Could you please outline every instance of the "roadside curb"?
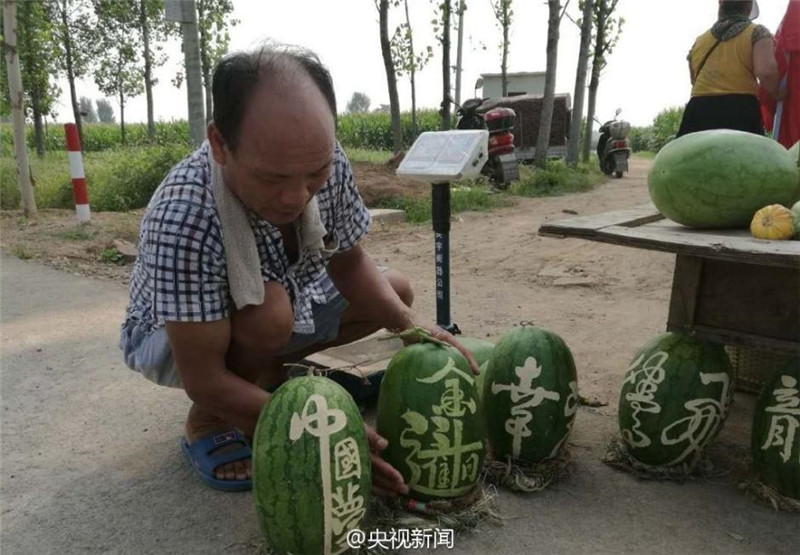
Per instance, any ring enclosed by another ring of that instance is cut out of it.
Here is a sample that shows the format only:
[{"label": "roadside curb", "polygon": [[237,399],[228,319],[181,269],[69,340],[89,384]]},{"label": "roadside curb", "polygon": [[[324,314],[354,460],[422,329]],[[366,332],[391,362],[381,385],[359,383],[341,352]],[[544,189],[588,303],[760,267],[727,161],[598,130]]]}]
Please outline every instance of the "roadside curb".
[{"label": "roadside curb", "polygon": [[372,217],[373,222],[378,222],[382,224],[393,224],[406,222],[406,215],[405,211],[396,209],[382,209],[370,209],[369,211]]}]

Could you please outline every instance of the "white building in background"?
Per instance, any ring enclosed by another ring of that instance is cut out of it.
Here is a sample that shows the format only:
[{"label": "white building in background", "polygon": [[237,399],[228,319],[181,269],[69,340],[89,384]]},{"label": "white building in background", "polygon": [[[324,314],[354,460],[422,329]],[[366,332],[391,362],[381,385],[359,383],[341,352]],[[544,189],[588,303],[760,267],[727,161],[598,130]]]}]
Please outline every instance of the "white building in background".
[{"label": "white building in background", "polygon": [[[544,94],[546,72],[508,72],[506,75],[508,83],[507,90],[507,96],[516,96],[525,94],[540,95]],[[475,85],[475,90],[481,88],[482,92],[480,96],[483,98],[500,98],[502,95],[502,73],[484,73],[477,81]]]}]

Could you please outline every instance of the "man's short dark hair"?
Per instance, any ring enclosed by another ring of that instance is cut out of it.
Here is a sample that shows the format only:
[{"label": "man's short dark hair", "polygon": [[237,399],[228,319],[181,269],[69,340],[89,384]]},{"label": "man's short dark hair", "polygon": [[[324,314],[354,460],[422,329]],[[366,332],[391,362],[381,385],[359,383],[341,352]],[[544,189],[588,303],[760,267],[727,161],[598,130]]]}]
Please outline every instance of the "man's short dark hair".
[{"label": "man's short dark hair", "polygon": [[752,9],[752,2],[737,0],[723,0],[719,7],[719,15],[723,17],[737,15],[742,15],[749,16]]},{"label": "man's short dark hair", "polygon": [[313,81],[325,98],[336,123],[337,118],[336,101],[331,75],[315,53],[307,49],[297,46],[268,42],[253,50],[232,53],[224,57],[215,68],[212,81],[213,113],[213,121],[232,153],[237,148],[241,125],[247,105],[262,78],[271,77],[284,80],[289,77],[304,73]]}]

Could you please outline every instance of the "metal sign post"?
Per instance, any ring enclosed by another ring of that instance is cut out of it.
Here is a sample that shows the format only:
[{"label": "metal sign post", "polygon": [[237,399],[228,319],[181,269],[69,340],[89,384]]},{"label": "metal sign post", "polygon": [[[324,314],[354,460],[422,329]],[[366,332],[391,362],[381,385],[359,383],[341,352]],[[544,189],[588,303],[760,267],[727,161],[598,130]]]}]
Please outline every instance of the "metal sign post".
[{"label": "metal sign post", "polygon": [[436,305],[436,322],[438,326],[455,335],[460,334],[458,327],[451,319],[450,302],[450,276],[449,243],[451,208],[451,194],[450,183],[433,183],[432,188],[432,217],[435,245]]},{"label": "metal sign post", "polygon": [[487,159],[488,139],[488,130],[456,130],[442,132],[429,132],[421,134],[404,158],[397,171],[398,175],[422,182],[432,183],[432,220],[435,248],[436,322],[438,326],[453,334],[461,334],[459,328],[451,319],[450,292],[450,246],[449,242],[451,210],[451,181],[477,176]]}]

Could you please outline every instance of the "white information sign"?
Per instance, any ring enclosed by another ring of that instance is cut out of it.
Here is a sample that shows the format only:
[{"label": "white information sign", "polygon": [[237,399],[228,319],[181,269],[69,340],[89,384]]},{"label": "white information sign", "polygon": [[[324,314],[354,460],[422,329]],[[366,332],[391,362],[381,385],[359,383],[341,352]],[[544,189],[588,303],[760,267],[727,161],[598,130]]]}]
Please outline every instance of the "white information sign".
[{"label": "white information sign", "polygon": [[420,135],[405,156],[396,172],[399,176],[426,183],[444,183],[478,176],[488,157],[488,130],[452,130],[437,132],[425,132]]}]

